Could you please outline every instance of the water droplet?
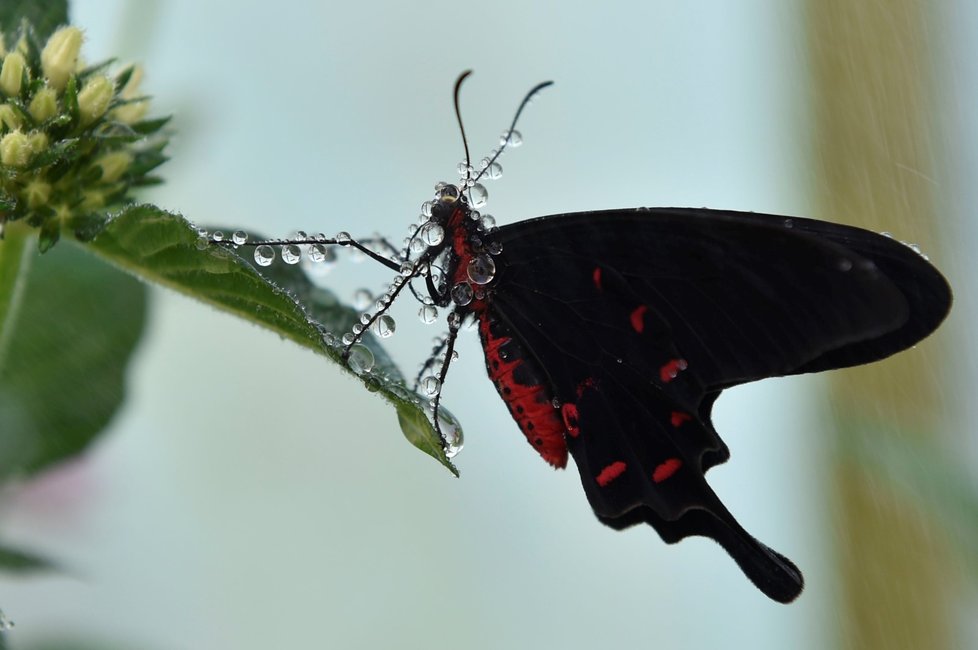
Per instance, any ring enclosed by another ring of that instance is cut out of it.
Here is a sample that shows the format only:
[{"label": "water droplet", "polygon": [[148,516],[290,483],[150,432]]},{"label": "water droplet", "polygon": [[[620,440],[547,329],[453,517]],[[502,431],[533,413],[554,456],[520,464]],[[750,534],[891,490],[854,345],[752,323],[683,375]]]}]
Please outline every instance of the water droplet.
[{"label": "water droplet", "polygon": [[785,218],[783,222],[783,226],[788,229],[793,228],[793,219],[791,218]]},{"label": "water droplet", "polygon": [[851,260],[846,258],[839,258],[837,265],[839,270],[845,272],[849,271],[853,268],[853,264]]},{"label": "water droplet", "polygon": [[375,322],[373,326],[374,332],[381,338],[388,338],[394,334],[396,327],[396,323],[394,318],[387,314],[382,314]]},{"label": "water droplet", "polygon": [[360,314],[359,319],[361,324],[366,325],[370,320],[372,316],[370,313],[365,312],[365,313]]},{"label": "water droplet", "polygon": [[485,248],[488,253],[492,255],[497,255],[501,253],[503,249],[501,242],[495,240],[491,240],[486,244]]},{"label": "water droplet", "polygon": [[432,213],[433,201],[426,201],[422,203],[421,210],[421,215],[427,218],[431,217]]},{"label": "water droplet", "polygon": [[374,356],[370,349],[360,343],[352,346],[349,350],[347,362],[349,367],[357,374],[360,375],[367,373],[372,369],[375,361]]},{"label": "water droplet", "polygon": [[474,208],[480,208],[486,205],[488,200],[488,193],[485,187],[480,183],[474,183],[469,189],[469,194],[473,209]]},{"label": "water droplet", "polygon": [[275,258],[275,251],[270,245],[260,245],[255,248],[254,255],[255,263],[260,266],[266,267],[272,264]]},{"label": "water droplet", "polygon": [[449,204],[454,203],[459,199],[459,190],[455,185],[446,185],[439,190],[437,194],[437,197],[441,202]]},{"label": "water droplet", "polygon": [[472,171],[472,167],[468,165],[466,161],[460,161],[457,166],[457,171],[460,176],[467,177]]},{"label": "water droplet", "polygon": [[322,244],[315,244],[309,247],[309,258],[312,262],[317,263],[325,262],[329,257],[331,262],[335,257],[331,249]]},{"label": "water droplet", "polygon": [[410,239],[410,248],[411,252],[416,254],[423,252],[426,248],[426,244],[420,239]]},{"label": "water droplet", "polygon": [[421,388],[424,394],[430,397],[437,395],[440,391],[441,383],[438,378],[431,376],[426,376],[421,383]]},{"label": "water droplet", "polygon": [[467,267],[467,275],[471,282],[478,285],[483,285],[487,284],[494,278],[496,267],[491,257],[485,254],[481,254],[471,259]]},{"label": "water droplet", "polygon": [[337,341],[335,336],[332,333],[326,332],[323,338],[327,346],[333,347],[337,345]]},{"label": "water droplet", "polygon": [[336,234],[334,238],[336,242],[342,244],[349,243],[352,239],[349,233],[345,231],[341,231]]},{"label": "water droplet", "polygon": [[282,261],[290,265],[298,263],[301,258],[301,250],[298,245],[292,244],[282,245],[281,252]]},{"label": "water droplet", "polygon": [[232,233],[232,242],[236,245],[242,245],[246,243],[248,239],[248,235],[243,231],[239,230]]},{"label": "water droplet", "polygon": [[413,264],[408,261],[400,266],[399,272],[401,277],[395,278],[395,282],[400,279],[409,277],[414,274],[415,268]]},{"label": "water droplet", "polygon": [[481,222],[481,227],[485,230],[493,229],[496,225],[496,220],[491,214],[487,214],[482,217]]},{"label": "water droplet", "polygon": [[198,236],[195,243],[196,250],[204,250],[210,247],[212,241],[206,236]]},{"label": "water droplet", "polygon": [[341,341],[344,346],[348,346],[352,344],[356,340],[356,336],[351,332],[347,332],[342,335]]},{"label": "water droplet", "polygon": [[450,329],[457,330],[461,324],[461,317],[458,313],[453,311],[448,315],[447,319],[446,319]]},{"label": "water droplet", "polygon": [[297,230],[294,239],[301,240],[307,240],[309,239],[308,235],[305,231]]},{"label": "water droplet", "polygon": [[503,170],[499,163],[494,162],[489,165],[487,171],[485,175],[487,179],[493,180],[497,180],[502,176]]},{"label": "water droplet", "polygon": [[439,428],[444,439],[445,447],[445,453],[448,458],[454,458],[462,449],[464,445],[464,441],[462,431],[457,419],[445,409],[439,408]]},{"label": "water droplet", "polygon": [[353,307],[358,311],[364,311],[370,306],[374,299],[370,291],[366,289],[362,288],[355,291],[353,298]]},{"label": "water droplet", "polygon": [[887,231],[883,231],[879,233],[885,237],[892,239],[893,237],[892,233],[891,233]]},{"label": "water droplet", "polygon": [[434,223],[430,223],[422,227],[420,236],[423,242],[429,246],[436,246],[440,244],[444,241],[444,227]]},{"label": "water droplet", "polygon": [[419,310],[418,315],[422,323],[427,324],[432,324],[437,320],[438,314],[437,308],[432,305],[423,305]]},{"label": "water droplet", "polygon": [[469,218],[473,221],[479,221],[482,215],[480,214],[482,213],[477,210],[470,210],[469,213]]},{"label": "water droplet", "polygon": [[221,231],[215,231],[211,236],[212,241],[217,242],[222,242],[224,239],[224,233]]},{"label": "water droplet", "polygon": [[453,287],[451,293],[451,297],[454,302],[459,305],[462,306],[468,305],[472,300],[474,296],[473,290],[470,284],[466,282],[460,282]]},{"label": "water droplet", "polygon": [[509,148],[517,148],[523,144],[522,137],[520,132],[516,130],[503,132],[503,133],[500,137],[500,146],[505,146]]},{"label": "water droplet", "polygon": [[375,376],[371,375],[365,380],[364,384],[367,391],[373,393],[377,392],[382,388],[382,383],[380,379]]},{"label": "water droplet", "polygon": [[354,335],[355,336],[360,336],[362,333],[364,329],[363,325],[359,323],[353,324],[352,331]]}]

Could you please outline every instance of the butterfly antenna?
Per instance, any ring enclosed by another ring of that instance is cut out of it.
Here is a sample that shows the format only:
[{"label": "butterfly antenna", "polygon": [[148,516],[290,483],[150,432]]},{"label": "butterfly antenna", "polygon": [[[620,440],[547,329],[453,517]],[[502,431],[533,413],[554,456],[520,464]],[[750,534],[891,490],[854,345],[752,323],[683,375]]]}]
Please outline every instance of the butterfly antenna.
[{"label": "butterfly antenna", "polygon": [[460,90],[463,82],[472,74],[472,70],[466,70],[460,75],[456,81],[453,92],[455,113],[461,136],[465,153],[466,167],[466,180],[470,179],[471,171],[471,161],[469,148],[460,111]]},{"label": "butterfly antenna", "polygon": [[486,173],[489,168],[499,157],[503,152],[510,141],[511,136],[515,128],[520,116],[524,109],[534,97],[537,94],[546,87],[553,85],[554,81],[545,81],[532,88],[523,99],[519,106],[509,127],[505,134],[506,136],[500,147],[475,178],[472,182],[477,182]]}]

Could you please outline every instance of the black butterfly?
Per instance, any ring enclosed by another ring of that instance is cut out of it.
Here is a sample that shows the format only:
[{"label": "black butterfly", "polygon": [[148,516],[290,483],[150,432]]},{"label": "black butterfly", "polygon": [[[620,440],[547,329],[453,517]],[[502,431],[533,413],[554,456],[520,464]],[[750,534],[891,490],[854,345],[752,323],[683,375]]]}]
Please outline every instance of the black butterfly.
[{"label": "black butterfly", "polygon": [[[840,368],[874,361],[908,348],[931,333],[950,311],[951,291],[943,276],[915,250],[890,238],[857,228],[819,221],[762,214],[686,208],[646,208],[566,214],[537,218],[497,228],[479,219],[466,195],[494,163],[499,151],[476,175],[468,164],[461,187],[440,183],[426,213],[431,215],[415,236],[426,244],[386,257],[353,240],[292,240],[296,243],[352,245],[408,278],[391,292],[392,300],[406,286],[428,303],[451,308],[444,357],[450,361],[460,323],[469,318],[477,319],[489,375],[530,444],[554,467],[565,467],[569,451],[578,467],[587,497],[600,522],[616,529],[649,523],[668,544],[694,534],[710,537],[722,545],[759,589],[776,601],[789,602],[800,594],[804,581],[795,564],[747,534],[706,482],[704,472],[728,459],[730,453],[711,423],[711,408],[724,388],[764,378]],[[522,103],[502,145],[509,143],[518,116],[540,85]],[[410,282],[423,277],[428,295],[421,297]],[[449,363],[443,364],[437,378],[443,383]],[[440,394],[433,399],[437,427]],[[382,309],[367,322],[368,329],[382,314]],[[347,340],[347,352],[360,335]]]}]

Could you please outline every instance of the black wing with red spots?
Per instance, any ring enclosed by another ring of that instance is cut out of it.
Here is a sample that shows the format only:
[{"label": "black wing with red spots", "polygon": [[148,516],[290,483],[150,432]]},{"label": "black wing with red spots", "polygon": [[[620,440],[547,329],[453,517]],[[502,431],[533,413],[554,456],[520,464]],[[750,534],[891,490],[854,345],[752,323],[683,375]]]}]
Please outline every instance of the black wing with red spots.
[{"label": "black wing with red spots", "polygon": [[935,328],[950,307],[950,292],[942,276],[912,249],[869,231],[826,223],[758,214],[682,209],[641,209],[543,217],[499,229],[502,248],[487,314],[516,344],[535,381],[558,400],[568,448],[577,464],[588,499],[600,520],[616,529],[647,522],[669,543],[694,534],[714,538],[731,554],[751,580],[771,598],[787,603],[802,591],[802,575],[791,562],[754,539],[737,522],[706,483],[703,472],[730,456],[710,420],[712,405],[724,387],[762,378],[846,366],[882,358],[912,345]]}]

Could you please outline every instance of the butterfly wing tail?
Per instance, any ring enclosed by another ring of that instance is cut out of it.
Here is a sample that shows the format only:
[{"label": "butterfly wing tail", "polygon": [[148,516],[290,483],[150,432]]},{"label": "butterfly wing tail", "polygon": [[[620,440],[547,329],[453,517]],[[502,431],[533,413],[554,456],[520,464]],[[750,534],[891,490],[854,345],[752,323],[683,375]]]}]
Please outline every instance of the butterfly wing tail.
[{"label": "butterfly wing tail", "polygon": [[598,517],[603,523],[618,530],[641,523],[652,525],[666,543],[674,543],[688,536],[697,535],[712,538],[725,549],[755,586],[773,600],[783,603],[789,603],[799,596],[804,586],[803,574],[792,561],[759,541],[744,530],[720,502],[710,510],[699,508],[691,509],[674,521],[668,521],[658,516],[650,507],[637,507],[618,517]]}]

